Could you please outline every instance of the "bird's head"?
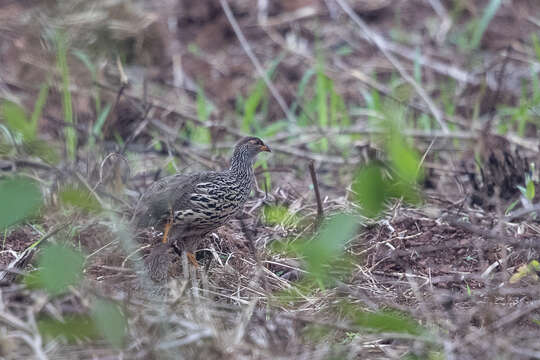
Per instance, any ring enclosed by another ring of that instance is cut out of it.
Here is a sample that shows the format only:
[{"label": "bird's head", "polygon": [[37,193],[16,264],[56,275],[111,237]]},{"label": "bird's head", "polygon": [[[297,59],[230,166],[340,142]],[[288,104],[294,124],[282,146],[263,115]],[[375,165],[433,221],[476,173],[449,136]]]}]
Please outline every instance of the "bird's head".
[{"label": "bird's head", "polygon": [[235,152],[241,152],[247,154],[248,158],[253,159],[261,152],[271,152],[270,148],[259,138],[255,137],[245,137],[237,143],[235,147]]}]

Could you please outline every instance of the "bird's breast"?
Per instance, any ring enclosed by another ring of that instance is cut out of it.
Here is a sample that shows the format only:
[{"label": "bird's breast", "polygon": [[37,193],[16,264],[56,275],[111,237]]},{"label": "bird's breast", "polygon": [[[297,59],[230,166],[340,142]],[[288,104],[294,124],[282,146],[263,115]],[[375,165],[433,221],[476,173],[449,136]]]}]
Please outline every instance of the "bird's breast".
[{"label": "bird's breast", "polygon": [[242,184],[231,183],[226,186],[216,186],[206,183],[197,185],[196,190],[204,190],[193,194],[189,197],[189,209],[178,210],[174,212],[175,224],[204,229],[216,228],[223,224],[235,214],[245,202],[249,194],[250,188],[246,190],[246,186],[242,186]]}]

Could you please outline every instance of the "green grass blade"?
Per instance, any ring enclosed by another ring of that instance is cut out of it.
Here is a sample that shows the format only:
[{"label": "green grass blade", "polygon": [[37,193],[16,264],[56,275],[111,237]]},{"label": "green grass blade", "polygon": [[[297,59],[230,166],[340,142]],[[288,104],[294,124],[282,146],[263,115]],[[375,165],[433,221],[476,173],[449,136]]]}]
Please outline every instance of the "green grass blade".
[{"label": "green grass blade", "polygon": [[480,21],[474,29],[471,40],[470,44],[470,48],[474,50],[478,48],[485,32],[489,24],[495,15],[501,4],[503,0],[491,0],[486,8]]},{"label": "green grass blade", "polygon": [[67,40],[63,34],[57,34],[56,40],[57,46],[57,65],[61,74],[62,82],[62,102],[65,122],[69,125],[65,127],[65,140],[68,157],[71,161],[75,161],[76,154],[77,140],[75,130],[73,126],[69,126],[74,124],[74,119],[72,105],[72,101],[70,89],[70,79],[69,70],[67,62],[67,53],[66,44]]},{"label": "green grass blade", "polygon": [[328,94],[328,82],[326,77],[321,67],[317,69],[316,82],[316,87],[317,105],[319,125],[324,128],[328,126],[328,108],[327,104]]},{"label": "green grass blade", "polygon": [[[73,55],[79,59],[85,66],[91,74],[92,81],[95,83],[97,80],[97,71],[96,67],[92,62],[88,54],[80,50],[76,49],[72,51]],[[95,102],[96,114],[100,114],[102,109],[101,108],[101,101],[99,87],[94,85],[94,92]]]},{"label": "green grass blade", "polygon": [[106,120],[111,109],[111,104],[107,104],[102,110],[99,114],[97,119],[93,126],[91,135],[89,141],[89,148],[93,148],[95,144],[97,138],[103,139],[102,132],[102,128]]},{"label": "green grass blade", "polygon": [[[262,79],[260,79],[256,82],[254,91],[247,98],[244,103],[243,115],[241,127],[244,132],[248,133],[253,132],[257,135],[261,129],[261,125],[255,121],[258,108],[264,119],[268,110],[268,96],[266,84]],[[282,54],[272,61],[266,73],[269,79],[273,76],[277,67],[284,57],[284,55]]]},{"label": "green grass blade", "polygon": [[540,42],[537,35],[533,33],[531,36],[533,47],[536,57],[537,61],[540,61]]},{"label": "green grass blade", "polygon": [[242,131],[249,133],[257,128],[257,124],[255,122],[255,116],[258,108],[263,98],[266,94],[266,85],[262,80],[258,80],[255,89],[249,96],[245,101],[244,110],[244,115],[242,123]]},{"label": "green grass blade", "polygon": [[37,134],[38,122],[40,118],[48,97],[49,84],[50,83],[46,82],[41,85],[37,100],[34,106],[34,110],[31,116],[30,122],[30,126],[32,130],[33,134],[33,138],[35,138]]},{"label": "green grass blade", "polygon": [[96,136],[100,136],[101,138],[101,131],[111,109],[111,104],[107,104],[103,110],[101,112],[98,117],[96,122],[93,127],[92,133]]},{"label": "green grass blade", "polygon": [[86,53],[80,50],[76,49],[72,51],[73,55],[79,59],[87,68],[90,72],[93,80],[97,79],[96,78],[97,73],[96,68]]}]

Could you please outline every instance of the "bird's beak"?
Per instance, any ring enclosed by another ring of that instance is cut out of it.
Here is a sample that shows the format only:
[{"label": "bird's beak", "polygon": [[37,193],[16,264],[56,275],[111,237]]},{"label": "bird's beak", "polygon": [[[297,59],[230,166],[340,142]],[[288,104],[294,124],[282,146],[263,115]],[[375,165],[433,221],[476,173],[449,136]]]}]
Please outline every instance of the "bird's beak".
[{"label": "bird's beak", "polygon": [[271,152],[270,148],[266,145],[261,145],[260,147],[260,151],[263,152]]}]

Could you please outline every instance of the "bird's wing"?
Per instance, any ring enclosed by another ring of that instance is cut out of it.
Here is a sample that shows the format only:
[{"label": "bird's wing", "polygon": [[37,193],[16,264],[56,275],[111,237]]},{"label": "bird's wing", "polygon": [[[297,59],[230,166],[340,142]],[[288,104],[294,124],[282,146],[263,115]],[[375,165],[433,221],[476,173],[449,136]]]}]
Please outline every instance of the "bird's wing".
[{"label": "bird's wing", "polygon": [[191,200],[193,196],[203,196],[207,195],[210,188],[207,184],[212,184],[213,173],[199,173],[195,174],[177,174],[163,178],[153,183],[141,198],[137,207],[136,216],[136,222],[137,226],[142,227],[156,225],[160,222],[170,217],[174,212],[191,209],[196,205]]},{"label": "bird's wing", "polygon": [[135,214],[135,224],[140,227],[152,226],[156,224],[166,217],[174,203],[172,198],[174,191],[170,191],[185,188],[182,184],[189,184],[192,177],[191,175],[176,174],[174,175],[165,177],[153,183],[146,191],[139,200]]}]

